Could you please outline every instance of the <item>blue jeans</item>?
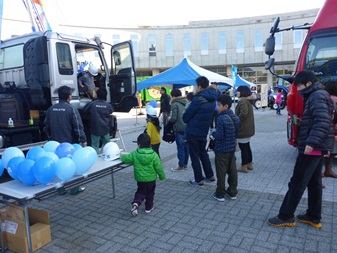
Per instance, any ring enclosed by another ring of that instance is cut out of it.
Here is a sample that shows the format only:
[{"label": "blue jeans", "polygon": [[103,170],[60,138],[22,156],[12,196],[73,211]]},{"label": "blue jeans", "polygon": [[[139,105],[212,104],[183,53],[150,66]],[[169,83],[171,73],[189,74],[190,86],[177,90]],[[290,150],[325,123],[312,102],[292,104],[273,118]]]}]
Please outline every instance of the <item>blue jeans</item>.
[{"label": "blue jeans", "polygon": [[175,134],[175,138],[177,149],[178,166],[183,169],[185,165],[186,167],[188,163],[189,153],[189,148],[187,144],[185,146],[184,137],[184,132],[176,132]]},{"label": "blue jeans", "polygon": [[307,214],[312,217],[316,219],[321,219],[322,202],[322,180],[321,173],[323,162],[323,156],[312,156],[306,155],[299,153],[295,164],[293,174],[288,185],[288,191],[285,196],[279,212],[279,218],[284,220],[288,219],[293,218],[297,207],[303,195],[306,188],[308,189],[308,205]]},{"label": "blue jeans", "polygon": [[281,105],[279,104],[277,104],[276,114],[281,114],[281,108],[280,110]]},{"label": "blue jeans", "polygon": [[203,170],[206,178],[212,178],[214,175],[208,154],[206,150],[206,144],[207,142],[206,137],[203,137],[190,135],[188,139],[188,143],[189,147],[191,162],[194,173],[195,181],[198,182],[202,181],[204,179],[201,168],[201,163],[203,168]]}]

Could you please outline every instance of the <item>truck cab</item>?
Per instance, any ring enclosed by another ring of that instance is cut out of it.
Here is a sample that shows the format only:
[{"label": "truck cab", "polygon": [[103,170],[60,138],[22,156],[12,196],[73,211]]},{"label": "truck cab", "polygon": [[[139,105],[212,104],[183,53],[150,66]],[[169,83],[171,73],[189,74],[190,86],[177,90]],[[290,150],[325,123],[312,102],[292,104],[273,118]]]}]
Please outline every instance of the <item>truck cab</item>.
[{"label": "truck cab", "polygon": [[[136,96],[136,74],[131,41],[126,41],[109,47],[110,60],[107,62],[103,53],[105,44],[101,42],[99,38],[89,39],[47,31],[45,32],[36,32],[2,41],[0,49],[0,148],[25,144],[46,140],[43,132],[45,112],[51,105],[58,102],[58,95],[57,91],[60,86],[66,85],[72,88],[72,98],[71,103],[81,112],[84,106],[92,100],[78,85],[78,79],[90,64],[94,64],[98,69],[98,73],[95,77],[95,87],[105,89],[109,92],[107,100],[112,105],[115,111],[122,112],[129,112],[131,108],[138,104]],[[10,117],[14,122],[14,128],[8,128],[8,121]],[[34,124],[29,126],[29,119],[33,118]]]},{"label": "truck cab", "polygon": [[[296,146],[295,142],[297,131],[297,124],[302,117],[303,113],[303,99],[299,94],[296,87],[292,84],[294,76],[301,71],[308,70],[313,72],[322,84],[330,80],[337,80],[337,22],[335,10],[337,9],[337,1],[333,0],[327,0],[319,12],[313,24],[306,24],[299,26],[281,29],[279,28],[280,18],[276,18],[275,22],[271,29],[269,38],[266,40],[265,47],[265,52],[269,57],[265,67],[273,74],[291,83],[287,97],[287,106],[288,114],[287,123],[288,141],[290,145]],[[274,64],[275,59],[271,57],[275,50],[275,39],[274,34],[280,32],[292,30],[296,30],[297,29],[304,29],[308,31],[300,51],[299,56],[295,64],[295,67],[293,75],[278,75],[272,72],[272,67]]]}]

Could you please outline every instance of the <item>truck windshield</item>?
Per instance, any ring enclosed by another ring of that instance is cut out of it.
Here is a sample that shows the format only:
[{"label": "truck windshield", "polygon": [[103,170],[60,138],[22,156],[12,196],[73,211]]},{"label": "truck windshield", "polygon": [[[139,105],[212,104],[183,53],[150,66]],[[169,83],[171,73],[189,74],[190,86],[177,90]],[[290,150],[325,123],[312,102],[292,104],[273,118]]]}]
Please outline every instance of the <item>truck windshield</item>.
[{"label": "truck windshield", "polygon": [[315,72],[318,78],[320,78],[323,83],[331,79],[337,79],[337,46],[336,48],[337,42],[337,36],[335,33],[334,35],[317,37],[312,38],[309,42],[305,63],[306,69],[311,70]]}]

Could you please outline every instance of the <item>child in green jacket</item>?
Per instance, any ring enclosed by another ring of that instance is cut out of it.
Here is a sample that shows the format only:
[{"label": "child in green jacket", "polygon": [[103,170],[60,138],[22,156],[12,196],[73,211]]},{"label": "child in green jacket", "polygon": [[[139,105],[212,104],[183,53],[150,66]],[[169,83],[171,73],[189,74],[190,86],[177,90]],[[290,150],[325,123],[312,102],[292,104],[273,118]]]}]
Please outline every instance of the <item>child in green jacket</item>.
[{"label": "child in green jacket", "polygon": [[133,216],[137,216],[139,207],[145,199],[145,213],[150,213],[154,208],[154,199],[156,183],[157,175],[159,176],[160,180],[165,180],[165,175],[161,161],[157,153],[151,148],[150,139],[149,135],[145,133],[141,133],[137,139],[138,149],[133,151],[129,154],[121,154],[121,160],[125,163],[134,165],[134,177],[137,182],[138,187],[133,201],[132,206],[131,212]]}]

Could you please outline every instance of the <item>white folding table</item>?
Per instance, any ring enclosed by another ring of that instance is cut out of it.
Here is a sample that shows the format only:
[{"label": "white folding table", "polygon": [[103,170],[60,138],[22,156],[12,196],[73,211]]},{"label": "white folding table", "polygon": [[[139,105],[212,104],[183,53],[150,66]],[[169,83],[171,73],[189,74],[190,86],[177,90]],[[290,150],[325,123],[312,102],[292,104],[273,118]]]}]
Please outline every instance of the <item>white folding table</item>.
[{"label": "white folding table", "polygon": [[[13,205],[22,207],[24,211],[29,252],[32,252],[32,249],[30,233],[30,227],[29,220],[27,203],[34,199],[40,200],[58,193],[58,189],[64,188],[66,191],[89,182],[96,180],[111,173],[113,196],[114,199],[115,197],[114,173],[131,165],[125,164],[119,159],[112,161],[105,161],[100,155],[95,163],[84,175],[76,175],[68,181],[61,181],[55,177],[48,185],[41,185],[41,184],[30,186],[22,183],[16,180],[14,180],[0,184],[0,203],[7,205],[13,206]],[[3,234],[1,230],[1,234],[2,246],[3,244]],[[3,253],[5,248],[3,245],[2,250]]]}]

